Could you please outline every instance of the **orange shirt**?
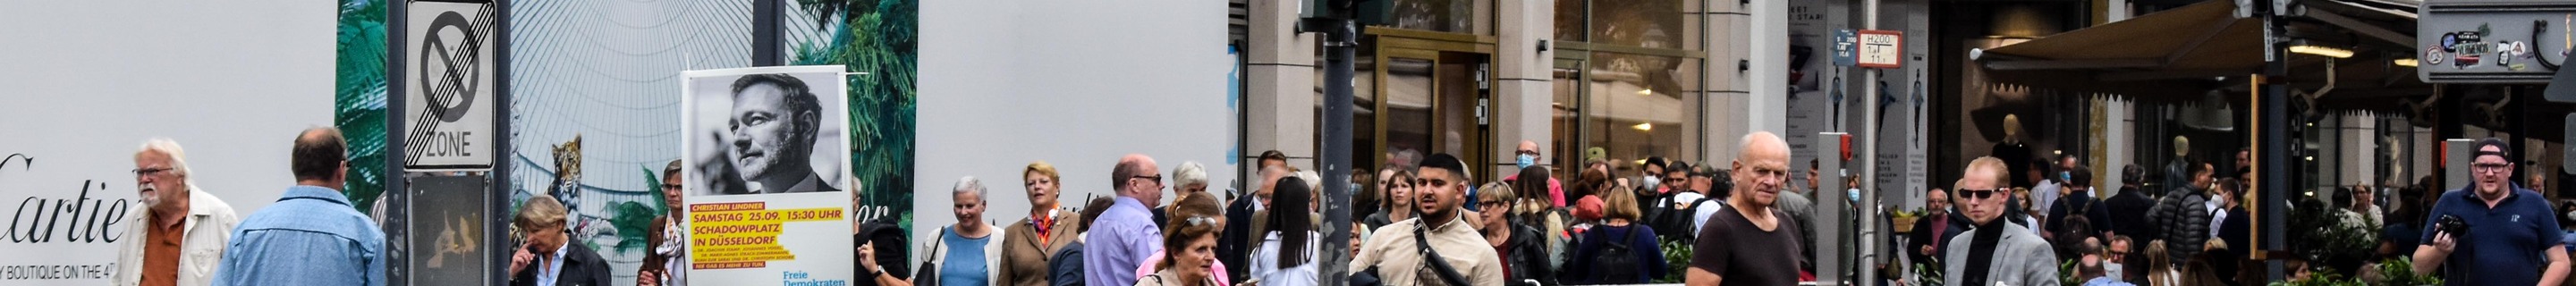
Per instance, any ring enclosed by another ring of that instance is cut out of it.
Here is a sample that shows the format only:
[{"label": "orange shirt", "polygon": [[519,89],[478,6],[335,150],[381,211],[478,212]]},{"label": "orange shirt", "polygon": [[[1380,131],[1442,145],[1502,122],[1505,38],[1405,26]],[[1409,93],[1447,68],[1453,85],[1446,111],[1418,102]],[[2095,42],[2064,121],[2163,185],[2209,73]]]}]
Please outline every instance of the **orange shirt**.
[{"label": "orange shirt", "polygon": [[[184,223],[164,226],[156,225],[148,227],[147,241],[145,245],[143,264],[140,275],[140,286],[175,286],[177,277],[182,242],[185,234]],[[157,220],[147,218],[146,223],[158,224]]]}]

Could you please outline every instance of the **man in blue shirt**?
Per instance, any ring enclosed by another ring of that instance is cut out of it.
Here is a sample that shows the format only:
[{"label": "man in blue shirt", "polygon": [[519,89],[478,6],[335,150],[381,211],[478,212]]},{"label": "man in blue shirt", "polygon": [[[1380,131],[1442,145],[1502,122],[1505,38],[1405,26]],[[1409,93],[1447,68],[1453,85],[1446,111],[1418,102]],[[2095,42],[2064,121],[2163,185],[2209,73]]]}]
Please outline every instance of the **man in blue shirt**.
[{"label": "man in blue shirt", "polygon": [[337,128],[317,127],[305,131],[295,140],[290,164],[298,185],[288,188],[277,202],[245,218],[232,233],[233,240],[223,254],[213,285],[386,285],[385,236],[372,220],[359,212],[339,190],[345,184],[347,167],[345,141]]},{"label": "man in blue shirt", "polygon": [[[2477,141],[2472,164],[2472,186],[2444,193],[2434,206],[2426,221],[2425,244],[2414,253],[2414,273],[2428,274],[2438,267],[2449,265],[2443,276],[2449,285],[2555,285],[2564,280],[2569,268],[2568,256],[2557,240],[2559,227],[2546,200],[2535,191],[2513,187],[2509,181],[2514,167],[2505,141],[2493,138]],[[2445,216],[2457,217],[2468,226],[2462,234],[2443,231],[2438,221]]]},{"label": "man in blue shirt", "polygon": [[1113,170],[1113,186],[1117,195],[1113,205],[1098,218],[1084,246],[1085,281],[1087,285],[1134,285],[1138,277],[1133,269],[1138,269],[1149,255],[1162,251],[1162,233],[1153,224],[1147,204],[1160,202],[1163,188],[1162,176],[1156,175],[1158,169],[1152,158],[1139,154],[1130,154],[1123,157]]}]

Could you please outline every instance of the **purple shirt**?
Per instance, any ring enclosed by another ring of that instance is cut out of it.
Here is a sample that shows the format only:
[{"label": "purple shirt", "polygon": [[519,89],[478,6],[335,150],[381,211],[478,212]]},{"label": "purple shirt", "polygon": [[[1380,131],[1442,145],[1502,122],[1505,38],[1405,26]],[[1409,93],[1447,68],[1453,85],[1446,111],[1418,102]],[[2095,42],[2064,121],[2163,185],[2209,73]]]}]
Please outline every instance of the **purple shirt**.
[{"label": "purple shirt", "polygon": [[1149,255],[1163,250],[1160,243],[1163,235],[1153,223],[1149,209],[1138,200],[1126,197],[1117,197],[1114,204],[1096,219],[1084,246],[1085,284],[1090,285],[1134,285],[1138,278],[1131,270],[1140,266]]}]

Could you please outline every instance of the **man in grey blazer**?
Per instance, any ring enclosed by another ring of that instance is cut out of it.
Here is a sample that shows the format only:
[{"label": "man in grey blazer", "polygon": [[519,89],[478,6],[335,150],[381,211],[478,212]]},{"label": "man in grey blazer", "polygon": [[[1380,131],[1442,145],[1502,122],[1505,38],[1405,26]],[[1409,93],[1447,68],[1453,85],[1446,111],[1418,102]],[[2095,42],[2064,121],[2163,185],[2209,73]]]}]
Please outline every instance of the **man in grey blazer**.
[{"label": "man in grey blazer", "polygon": [[1993,285],[2023,286],[2028,285],[2059,285],[2057,264],[2049,245],[2026,227],[2001,220],[2009,197],[2008,167],[2002,160],[1991,157],[1981,157],[1972,161],[1954,187],[1955,191],[1952,196],[1972,223],[1972,228],[1947,242],[1949,251],[1944,255],[1946,285],[1976,286]]}]

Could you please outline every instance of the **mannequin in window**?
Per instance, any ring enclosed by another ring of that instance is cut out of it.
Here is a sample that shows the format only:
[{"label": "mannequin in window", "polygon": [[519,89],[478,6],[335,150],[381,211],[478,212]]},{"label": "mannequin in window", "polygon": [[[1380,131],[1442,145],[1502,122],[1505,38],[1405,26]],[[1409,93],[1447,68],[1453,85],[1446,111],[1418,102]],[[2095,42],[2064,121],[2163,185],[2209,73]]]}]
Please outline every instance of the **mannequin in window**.
[{"label": "mannequin in window", "polygon": [[2186,162],[2189,158],[2191,144],[2187,136],[2176,136],[2173,140],[2174,157],[2167,158],[2169,163],[2165,166],[2164,185],[2152,187],[2148,190],[2169,190],[2177,186],[2189,185],[2192,175],[2186,171],[2189,166]]},{"label": "mannequin in window", "polygon": [[[2004,132],[2003,138],[1994,145],[1989,155],[2004,161],[2008,167],[2010,174],[2024,174],[2028,172],[2031,150],[2021,138],[2022,126],[2017,115],[2008,114],[2003,117],[2002,127]],[[2024,180],[2010,180],[2013,186],[2024,187],[2033,187],[2031,183]]]}]

